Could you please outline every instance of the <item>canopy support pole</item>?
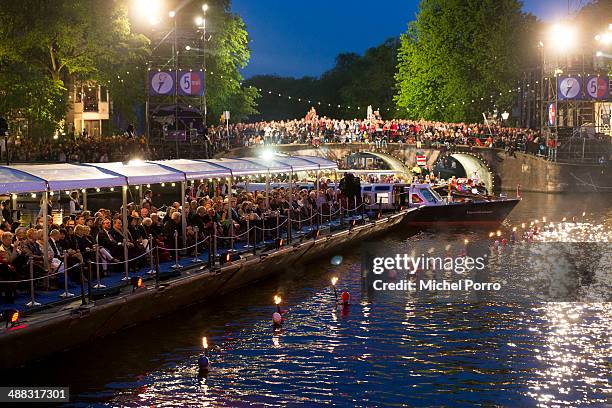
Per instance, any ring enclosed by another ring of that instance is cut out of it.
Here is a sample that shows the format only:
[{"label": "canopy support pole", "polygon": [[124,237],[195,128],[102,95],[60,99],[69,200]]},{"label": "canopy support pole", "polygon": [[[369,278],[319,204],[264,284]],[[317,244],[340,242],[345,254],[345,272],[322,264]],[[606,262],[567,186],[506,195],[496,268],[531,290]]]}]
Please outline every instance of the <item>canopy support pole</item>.
[{"label": "canopy support pole", "polygon": [[85,188],[82,193],[83,195],[83,211],[87,211],[87,191]]},{"label": "canopy support pole", "polygon": [[[16,194],[12,194],[11,197],[11,202],[12,200],[11,207],[11,218],[13,218],[13,214],[17,214],[17,208],[18,201],[17,203],[18,197],[18,195]],[[13,219],[13,222],[17,221],[17,222],[21,221],[17,219]]]},{"label": "canopy support pole", "polygon": [[187,213],[190,203],[187,203],[185,198],[186,190],[186,181],[181,181],[181,200],[182,204],[181,209],[181,214],[182,244],[183,248],[187,248],[186,247],[187,240],[186,236],[187,220]]},{"label": "canopy support pole", "polygon": [[338,176],[337,171],[338,170],[334,169],[334,190],[336,193],[337,195],[338,187]]},{"label": "canopy support pole", "polygon": [[289,184],[289,208],[288,213],[287,236],[287,243],[291,245],[292,239],[292,224],[293,202],[293,178],[294,174],[293,172],[293,168],[291,168]]},{"label": "canopy support pole", "polygon": [[48,189],[43,192],[42,208],[43,224],[43,230],[44,238],[43,236],[44,248],[43,254],[44,256],[44,267],[48,274],[50,272],[49,267],[49,261],[48,257],[49,245],[48,241],[49,237],[48,215]]},{"label": "canopy support pole", "polygon": [[124,243],[123,247],[124,251],[124,256],[125,276],[122,280],[128,281],[129,277],[128,252],[128,248],[127,244],[128,240],[128,230],[127,207],[127,196],[128,186],[122,186],[122,232],[124,239]]},{"label": "canopy support pole", "polygon": [[232,215],[232,210],[233,206],[232,201],[232,192],[233,178],[232,174],[228,179],[227,191],[228,205],[228,214],[229,226],[230,246],[230,250],[233,250],[234,244],[234,231]]},{"label": "canopy support pole", "polygon": [[266,199],[265,204],[266,202],[266,210],[267,212],[270,208],[270,202],[269,198],[270,192],[270,172],[266,173],[266,186],[265,184]]},{"label": "canopy support pole", "polygon": [[320,198],[319,200],[320,194],[320,173],[318,169],[316,172],[316,206],[318,214],[317,219],[319,220],[318,225],[320,226],[322,223],[321,209],[320,204]]}]

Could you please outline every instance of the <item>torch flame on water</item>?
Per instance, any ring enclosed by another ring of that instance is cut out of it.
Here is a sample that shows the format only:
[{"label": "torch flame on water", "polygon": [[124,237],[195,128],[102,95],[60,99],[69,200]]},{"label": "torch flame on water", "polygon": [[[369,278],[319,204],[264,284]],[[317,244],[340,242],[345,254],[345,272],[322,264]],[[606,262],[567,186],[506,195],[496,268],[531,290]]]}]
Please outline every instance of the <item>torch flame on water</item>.
[{"label": "torch flame on water", "polygon": [[274,302],[276,305],[280,304],[282,299],[281,298],[280,296],[276,295],[274,297]]},{"label": "torch flame on water", "polygon": [[501,232],[499,229],[496,234],[497,234],[498,237],[501,236]]},{"label": "torch flame on water", "polygon": [[517,231],[517,228],[515,227],[514,226],[512,231],[515,232]]},{"label": "torch flame on water", "polygon": [[208,349],[208,346],[207,337],[203,337],[202,340],[202,344],[204,349]]},{"label": "torch flame on water", "polygon": [[492,231],[489,235],[490,238],[494,236],[494,234]]},{"label": "torch flame on water", "polygon": [[331,279],[331,283],[334,287],[338,281],[338,277],[332,277]]}]

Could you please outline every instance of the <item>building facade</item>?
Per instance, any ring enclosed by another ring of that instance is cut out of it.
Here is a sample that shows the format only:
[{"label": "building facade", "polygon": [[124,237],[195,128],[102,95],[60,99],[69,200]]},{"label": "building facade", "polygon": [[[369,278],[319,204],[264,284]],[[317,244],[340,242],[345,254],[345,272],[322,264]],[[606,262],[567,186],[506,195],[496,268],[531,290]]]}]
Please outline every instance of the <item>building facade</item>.
[{"label": "building facade", "polygon": [[112,105],[108,88],[100,85],[94,82],[75,82],[69,88],[69,104],[66,121],[66,125],[65,129],[68,134],[73,134],[76,136],[99,137],[106,133],[110,126],[110,120]]}]

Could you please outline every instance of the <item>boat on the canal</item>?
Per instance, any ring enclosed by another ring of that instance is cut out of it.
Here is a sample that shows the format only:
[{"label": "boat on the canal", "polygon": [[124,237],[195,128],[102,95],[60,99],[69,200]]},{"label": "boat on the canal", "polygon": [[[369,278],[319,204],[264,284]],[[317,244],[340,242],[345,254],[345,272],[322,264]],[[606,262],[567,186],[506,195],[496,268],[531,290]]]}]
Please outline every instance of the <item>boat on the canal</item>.
[{"label": "boat on the canal", "polygon": [[[367,209],[371,211],[389,211],[401,208],[419,208],[419,212],[415,212],[405,218],[405,222],[415,225],[451,225],[456,224],[483,225],[499,224],[503,222],[513,209],[521,201],[520,197],[510,198],[503,196],[495,197],[475,188],[469,191],[453,191],[445,184],[435,186],[428,183],[368,183],[361,186],[362,196]],[[447,189],[452,192],[444,197],[438,193]]]}]

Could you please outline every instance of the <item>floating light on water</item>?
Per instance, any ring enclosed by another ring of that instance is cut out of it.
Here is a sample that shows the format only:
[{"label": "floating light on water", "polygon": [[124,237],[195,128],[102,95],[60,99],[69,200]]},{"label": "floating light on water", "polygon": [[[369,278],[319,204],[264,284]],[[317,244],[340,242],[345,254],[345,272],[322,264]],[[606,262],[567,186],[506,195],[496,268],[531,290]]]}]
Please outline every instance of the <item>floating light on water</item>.
[{"label": "floating light on water", "polygon": [[204,354],[200,355],[198,359],[198,364],[200,371],[205,373],[209,371],[210,365],[210,361],[208,357],[208,346],[207,337],[203,337],[202,340],[202,345],[204,350]]},{"label": "floating light on water", "polygon": [[337,266],[341,265],[343,261],[343,257],[339,255],[335,255],[337,256],[332,257],[330,263],[335,266]]},{"label": "floating light on water", "polygon": [[335,303],[337,306],[338,300],[336,285],[338,281],[338,277],[332,277],[331,279],[331,283],[333,287],[334,291],[335,299]]}]

